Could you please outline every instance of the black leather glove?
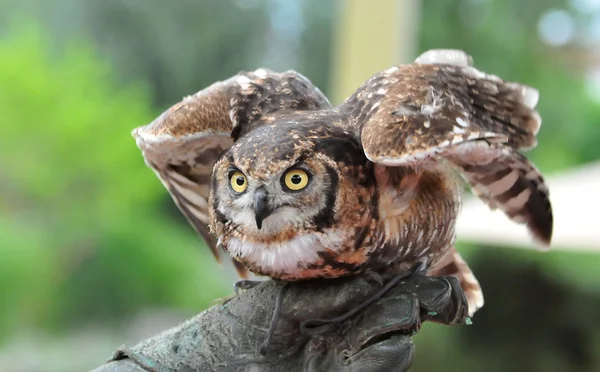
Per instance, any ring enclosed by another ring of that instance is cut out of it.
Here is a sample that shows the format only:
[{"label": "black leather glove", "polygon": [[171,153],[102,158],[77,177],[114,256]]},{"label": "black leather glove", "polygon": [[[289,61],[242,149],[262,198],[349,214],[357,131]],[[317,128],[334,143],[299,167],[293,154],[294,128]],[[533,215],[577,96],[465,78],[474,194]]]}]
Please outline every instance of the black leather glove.
[{"label": "black leather glove", "polygon": [[465,323],[467,319],[467,301],[457,280],[453,277],[437,278],[417,275],[400,282],[378,300],[351,318],[340,323],[319,326],[322,322],[311,320],[333,318],[349,311],[380,289],[380,285],[366,277],[359,277],[331,280],[318,280],[287,284],[283,293],[280,315],[265,356],[258,352],[266,336],[274,309],[277,296],[284,284],[269,280],[219,305],[214,306],[179,326],[129,348],[124,347],[118,350],[111,361],[93,371],[96,372],[130,372],[153,371],[157,372],[238,371],[406,371],[412,362],[414,346],[410,337],[419,331],[422,322],[427,320],[447,324]]}]

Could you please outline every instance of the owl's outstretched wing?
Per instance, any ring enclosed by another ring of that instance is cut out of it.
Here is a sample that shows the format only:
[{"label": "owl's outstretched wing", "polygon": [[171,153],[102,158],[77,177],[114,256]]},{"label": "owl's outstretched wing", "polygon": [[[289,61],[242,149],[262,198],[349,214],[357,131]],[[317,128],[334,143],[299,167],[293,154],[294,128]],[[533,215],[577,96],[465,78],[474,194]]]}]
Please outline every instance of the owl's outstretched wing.
[{"label": "owl's outstretched wing", "polygon": [[548,246],[552,236],[553,218],[548,191],[540,172],[518,151],[536,147],[536,136],[542,121],[535,109],[539,93],[532,88],[513,82],[506,82],[496,76],[486,74],[472,67],[472,58],[460,50],[431,50],[420,56],[415,63],[394,67],[374,76],[363,85],[338,108],[352,117],[351,122],[369,160],[388,166],[418,166],[428,160],[445,159],[459,169],[476,194],[492,208],[500,208],[514,221],[526,224],[537,241]]},{"label": "owl's outstretched wing", "polygon": [[[219,253],[216,240],[209,232],[208,206],[209,188],[213,166],[220,156],[236,140],[267,116],[279,110],[310,110],[330,107],[328,100],[307,78],[293,71],[277,73],[264,69],[259,69],[253,72],[242,72],[224,81],[216,83],[183,100],[169,108],[150,124],[134,129],[132,133],[147,165],[153,169],[172,197],[178,207],[195,229],[205,240],[218,261]],[[243,266],[234,261],[241,276],[246,275]]]}]

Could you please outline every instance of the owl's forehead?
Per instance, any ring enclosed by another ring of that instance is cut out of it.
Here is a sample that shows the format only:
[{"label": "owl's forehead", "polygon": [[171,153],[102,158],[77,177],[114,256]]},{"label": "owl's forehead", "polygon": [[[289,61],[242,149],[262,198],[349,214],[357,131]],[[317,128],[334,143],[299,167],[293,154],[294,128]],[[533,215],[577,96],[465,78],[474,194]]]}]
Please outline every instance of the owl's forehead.
[{"label": "owl's forehead", "polygon": [[272,175],[279,174],[299,162],[312,158],[318,148],[318,143],[331,136],[327,129],[316,125],[303,125],[297,126],[273,124],[254,129],[237,140],[229,151],[230,160],[239,168],[257,178],[267,179]]}]

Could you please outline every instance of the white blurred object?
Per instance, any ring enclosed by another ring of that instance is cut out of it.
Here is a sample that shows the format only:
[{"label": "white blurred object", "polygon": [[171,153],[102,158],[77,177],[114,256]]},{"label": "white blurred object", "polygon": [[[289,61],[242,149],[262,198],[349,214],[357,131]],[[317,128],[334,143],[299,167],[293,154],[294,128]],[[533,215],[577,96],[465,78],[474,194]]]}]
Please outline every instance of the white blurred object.
[{"label": "white blurred object", "polygon": [[[554,217],[554,231],[550,250],[577,250],[600,251],[600,163],[593,163],[545,178],[550,190],[550,199],[552,204]],[[457,233],[458,241],[482,243],[497,245],[524,247],[536,247],[525,226],[517,224],[511,221],[500,211],[490,211],[486,205],[473,197],[465,198],[465,203],[457,223]]]},{"label": "white blurred object", "polygon": [[554,47],[558,47],[563,46],[572,41],[575,35],[575,24],[573,18],[570,13],[565,10],[559,9],[548,9],[541,17],[538,23],[538,32],[542,40],[547,44]]}]

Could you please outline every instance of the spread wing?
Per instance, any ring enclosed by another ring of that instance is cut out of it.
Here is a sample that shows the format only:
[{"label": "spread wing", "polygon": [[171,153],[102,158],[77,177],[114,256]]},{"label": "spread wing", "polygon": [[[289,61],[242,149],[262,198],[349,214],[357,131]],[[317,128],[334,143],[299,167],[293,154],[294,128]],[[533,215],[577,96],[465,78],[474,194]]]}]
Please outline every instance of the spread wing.
[{"label": "spread wing", "polygon": [[[259,69],[253,72],[242,72],[224,81],[216,83],[183,100],[169,108],[150,124],[134,129],[132,133],[147,165],[155,172],[172,197],[177,206],[198,233],[203,237],[218,261],[219,255],[216,238],[209,233],[208,202],[213,166],[223,152],[229,148],[235,140],[250,130],[262,118],[280,110],[309,110],[330,107],[328,100],[307,78],[293,71],[277,73],[264,69]],[[240,264],[234,261],[241,276],[245,276],[245,271]]]},{"label": "spread wing", "polygon": [[367,157],[374,162],[389,166],[417,166],[428,160],[447,160],[459,170],[478,196],[492,208],[500,208],[514,221],[526,224],[536,239],[546,246],[551,240],[553,220],[548,190],[539,171],[518,151],[533,148],[537,143],[536,136],[542,121],[535,109],[538,99],[538,91],[517,83],[506,82],[495,76],[483,73],[473,67],[471,57],[459,50],[432,50],[423,54],[412,64],[394,67],[372,77],[338,108],[343,112],[347,112],[351,117]]}]

